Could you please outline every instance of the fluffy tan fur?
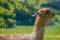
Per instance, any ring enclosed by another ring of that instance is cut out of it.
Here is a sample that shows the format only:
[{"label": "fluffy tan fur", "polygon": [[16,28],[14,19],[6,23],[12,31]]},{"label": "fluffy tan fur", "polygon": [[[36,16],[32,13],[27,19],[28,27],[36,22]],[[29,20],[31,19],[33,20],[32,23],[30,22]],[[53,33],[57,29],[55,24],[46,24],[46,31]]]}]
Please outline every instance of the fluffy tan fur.
[{"label": "fluffy tan fur", "polygon": [[50,20],[52,17],[53,16],[55,15],[51,15],[54,13],[52,12],[47,8],[43,8],[39,10],[38,9],[37,13],[33,14],[36,16],[36,20],[35,23],[34,28],[31,34],[0,34],[0,40],[43,40],[44,31],[45,29],[45,25],[49,19]]}]

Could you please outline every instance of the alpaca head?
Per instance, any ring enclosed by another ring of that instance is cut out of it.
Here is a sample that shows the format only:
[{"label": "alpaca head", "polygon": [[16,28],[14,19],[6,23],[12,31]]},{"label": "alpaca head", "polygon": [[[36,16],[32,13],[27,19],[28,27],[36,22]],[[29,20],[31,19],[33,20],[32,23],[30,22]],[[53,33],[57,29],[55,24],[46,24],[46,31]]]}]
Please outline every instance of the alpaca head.
[{"label": "alpaca head", "polygon": [[55,15],[55,13],[54,13],[50,10],[47,8],[43,8],[39,10],[34,14],[34,16],[39,17],[45,20],[45,19],[48,20],[54,17]]}]

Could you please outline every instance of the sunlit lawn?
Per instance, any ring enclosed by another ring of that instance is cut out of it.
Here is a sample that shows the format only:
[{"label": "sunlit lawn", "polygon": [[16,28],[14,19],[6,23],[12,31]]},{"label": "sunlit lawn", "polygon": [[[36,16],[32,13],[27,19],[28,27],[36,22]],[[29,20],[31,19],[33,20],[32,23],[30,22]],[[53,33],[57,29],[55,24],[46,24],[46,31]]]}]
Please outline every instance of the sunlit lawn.
[{"label": "sunlit lawn", "polygon": [[60,27],[54,27],[56,28],[52,27],[54,28],[46,28],[44,38],[44,40],[60,40]]},{"label": "sunlit lawn", "polygon": [[18,27],[7,29],[0,29],[0,34],[16,34],[19,33],[17,34],[21,33],[19,34],[31,33],[33,29],[33,27],[31,26],[16,26]]},{"label": "sunlit lawn", "polygon": [[[6,29],[0,29],[0,34],[23,34],[27,33],[28,34],[32,32],[33,28],[32,26],[17,26],[16,28]],[[46,27],[45,31],[44,40],[60,40],[60,37],[48,37],[51,36],[55,36],[60,35],[60,27],[54,27],[50,28]]]}]

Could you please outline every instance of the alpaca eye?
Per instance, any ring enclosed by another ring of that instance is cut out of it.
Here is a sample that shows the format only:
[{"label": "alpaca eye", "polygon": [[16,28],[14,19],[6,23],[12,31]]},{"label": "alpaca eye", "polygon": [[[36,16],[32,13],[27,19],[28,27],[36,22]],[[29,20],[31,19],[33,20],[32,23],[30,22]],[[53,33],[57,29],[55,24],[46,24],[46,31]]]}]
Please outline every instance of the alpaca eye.
[{"label": "alpaca eye", "polygon": [[40,11],[43,12],[43,10]]}]

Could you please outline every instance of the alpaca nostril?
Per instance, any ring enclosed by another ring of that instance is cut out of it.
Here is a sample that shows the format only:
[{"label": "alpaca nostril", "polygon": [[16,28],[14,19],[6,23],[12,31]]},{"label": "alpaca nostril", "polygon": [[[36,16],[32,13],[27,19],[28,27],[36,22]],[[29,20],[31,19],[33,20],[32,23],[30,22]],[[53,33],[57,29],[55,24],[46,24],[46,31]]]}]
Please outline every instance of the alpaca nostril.
[{"label": "alpaca nostril", "polygon": [[41,14],[38,12],[35,13],[31,16],[34,17],[38,14]]},{"label": "alpaca nostril", "polygon": [[32,17],[35,17],[35,15],[32,15]]},{"label": "alpaca nostril", "polygon": [[36,16],[36,13],[35,13],[31,16],[34,17]]}]

